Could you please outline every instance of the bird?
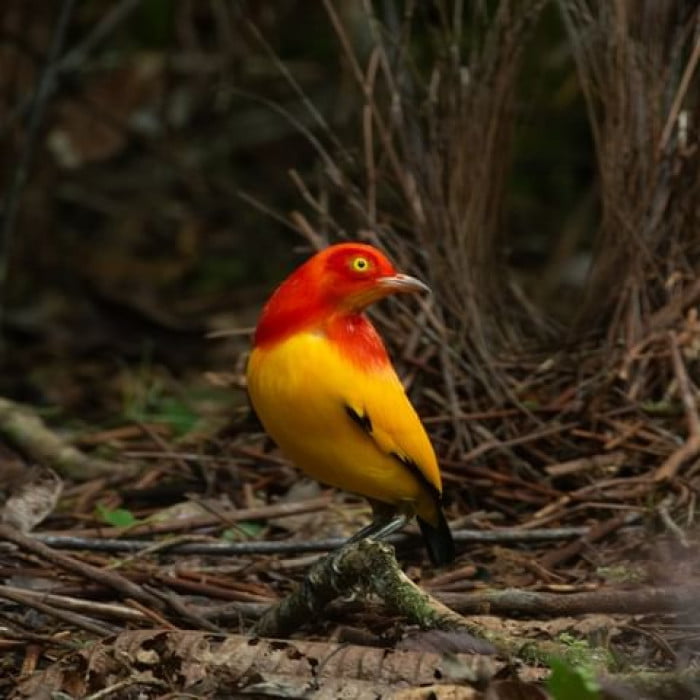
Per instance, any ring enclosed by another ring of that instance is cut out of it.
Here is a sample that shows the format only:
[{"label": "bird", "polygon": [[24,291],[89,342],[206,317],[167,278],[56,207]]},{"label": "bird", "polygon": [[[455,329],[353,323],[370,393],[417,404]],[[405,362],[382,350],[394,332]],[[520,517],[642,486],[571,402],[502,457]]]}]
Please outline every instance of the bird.
[{"label": "bird", "polygon": [[345,242],[328,246],[302,263],[276,288],[264,306],[254,333],[246,374],[248,391],[252,405],[263,426],[285,456],[302,471],[319,482],[366,497],[372,506],[373,520],[348,540],[353,543],[365,538],[384,539],[416,516],[431,562],[439,567],[455,559],[454,541],[442,508],[442,481],[437,459],[428,435],[393,366],[383,340],[364,312],[371,304],[394,294],[429,292],[429,288],[417,278],[398,272],[387,256],[374,246],[358,242]]}]

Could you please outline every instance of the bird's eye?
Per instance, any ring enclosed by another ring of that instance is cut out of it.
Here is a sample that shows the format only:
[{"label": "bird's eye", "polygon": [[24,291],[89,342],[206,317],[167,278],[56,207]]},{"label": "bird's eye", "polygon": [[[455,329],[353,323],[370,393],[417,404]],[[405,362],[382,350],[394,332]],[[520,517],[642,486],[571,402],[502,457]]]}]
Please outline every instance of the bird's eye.
[{"label": "bird's eye", "polygon": [[370,266],[368,259],[360,256],[352,259],[351,263],[351,267],[354,271],[359,272],[364,272],[368,270]]}]

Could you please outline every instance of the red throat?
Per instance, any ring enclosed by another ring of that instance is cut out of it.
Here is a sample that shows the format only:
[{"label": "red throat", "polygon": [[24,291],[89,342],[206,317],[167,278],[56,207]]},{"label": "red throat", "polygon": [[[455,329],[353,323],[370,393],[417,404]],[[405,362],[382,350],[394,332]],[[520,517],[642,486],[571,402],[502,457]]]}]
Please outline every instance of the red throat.
[{"label": "red throat", "polygon": [[332,318],[323,328],[327,338],[350,360],[364,369],[371,370],[380,370],[390,365],[390,361],[386,350],[383,341],[370,321],[363,314],[349,314]]},{"label": "red throat", "polygon": [[348,255],[376,256],[377,275],[390,275],[396,272],[389,262],[378,257],[379,253],[368,246],[358,244],[346,245],[341,244],[316,255],[298,268],[278,287],[265,306],[255,333],[254,344],[260,348],[269,348],[299,332],[317,332],[323,335],[349,359],[363,367],[378,368],[390,363],[382,340],[370,322],[359,309],[354,309],[342,303],[351,295],[371,287],[372,279],[368,279],[366,284],[348,276]]},{"label": "red throat", "polygon": [[[324,335],[347,358],[362,367],[368,369],[380,369],[391,364],[383,342],[373,325],[364,314],[358,313],[338,312],[319,302],[313,304],[308,297],[302,307],[292,302],[299,296],[288,296],[281,287],[267,303],[256,331],[254,341],[255,347],[269,348],[299,332],[317,332]],[[284,286],[290,283],[290,278]]]},{"label": "red throat", "polygon": [[299,314],[281,311],[278,317],[273,310],[267,310],[257,329],[255,337],[255,346],[262,348],[271,347],[296,333],[307,331],[322,334],[347,358],[363,368],[370,369],[380,369],[391,364],[383,342],[373,325],[363,314],[353,313],[324,314],[320,309],[312,312],[310,308]]}]

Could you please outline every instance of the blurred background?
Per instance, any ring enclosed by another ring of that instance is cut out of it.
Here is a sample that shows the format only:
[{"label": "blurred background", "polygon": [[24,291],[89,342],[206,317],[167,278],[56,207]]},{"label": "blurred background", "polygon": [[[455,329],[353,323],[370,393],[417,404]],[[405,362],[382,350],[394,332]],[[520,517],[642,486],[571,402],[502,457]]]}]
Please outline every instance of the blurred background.
[{"label": "blurred background", "polygon": [[[181,402],[207,371],[231,372],[247,337],[208,341],[207,332],[252,327],[264,297],[312,248],[289,214],[302,212],[322,240],[334,240],[372,225],[343,200],[343,187],[325,183],[324,163],[313,142],[318,138],[346,170],[348,181],[356,177],[364,158],[363,110],[366,102],[323,4],[283,0],[275,3],[202,2],[158,0],[77,2],[70,12],[58,57],[53,59],[54,78],[35,134],[27,130],[34,95],[57,32],[63,4],[6,0],[0,15],[0,109],[3,205],[5,210],[17,166],[33,138],[33,156],[18,198],[16,221],[4,231],[2,394],[106,422],[124,410],[155,410],[133,385],[146,380],[170,394],[179,384]],[[568,314],[585,278],[597,216],[594,151],[575,67],[557,8],[550,4],[529,32],[507,122],[500,137],[503,186],[496,227],[502,253],[532,300],[553,314]],[[421,94],[436,60],[444,61],[445,17],[436,3],[419,3],[410,26],[412,54],[407,71]],[[362,1],[337,2],[337,15],[353,52],[366,65],[374,40],[372,21],[387,22],[388,41],[399,46],[402,3],[377,3],[375,18],[368,18]],[[379,230],[401,215],[391,192],[378,215]],[[476,15],[484,32],[490,10],[485,5]],[[324,218],[310,202],[311,195],[329,210]],[[425,96],[416,94],[409,108],[418,110]]]},{"label": "blurred background", "polygon": [[[628,399],[660,399],[668,385],[669,367],[641,371],[627,352],[651,333],[683,320],[694,298],[698,248],[696,8],[690,1],[614,5],[580,0],[506,2],[248,2],[221,0],[100,0],[48,3],[29,0],[4,0],[0,14],[0,147],[2,154],[1,394],[40,407],[46,415],[106,428],[131,419],[164,421],[181,435],[211,416],[212,433],[246,405],[240,370],[260,305],[278,281],[315,248],[346,237],[375,242],[436,289],[432,308],[418,314],[394,302],[375,316],[398,353],[409,387],[427,414],[450,414],[442,435],[453,454],[463,454],[485,437],[459,422],[460,412],[507,404],[523,415],[569,391],[581,405],[612,382]],[[487,434],[513,437],[525,428],[500,423]],[[668,310],[659,328],[648,325],[653,313]]]}]

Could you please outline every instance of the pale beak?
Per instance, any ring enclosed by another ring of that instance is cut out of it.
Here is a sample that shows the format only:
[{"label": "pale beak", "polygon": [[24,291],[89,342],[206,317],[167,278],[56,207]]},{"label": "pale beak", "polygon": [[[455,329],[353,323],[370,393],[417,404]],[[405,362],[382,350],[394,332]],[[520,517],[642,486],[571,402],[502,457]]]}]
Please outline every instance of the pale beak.
[{"label": "pale beak", "polygon": [[378,282],[378,286],[387,293],[430,293],[430,289],[426,284],[414,277],[399,273],[392,276],[379,278]]}]

